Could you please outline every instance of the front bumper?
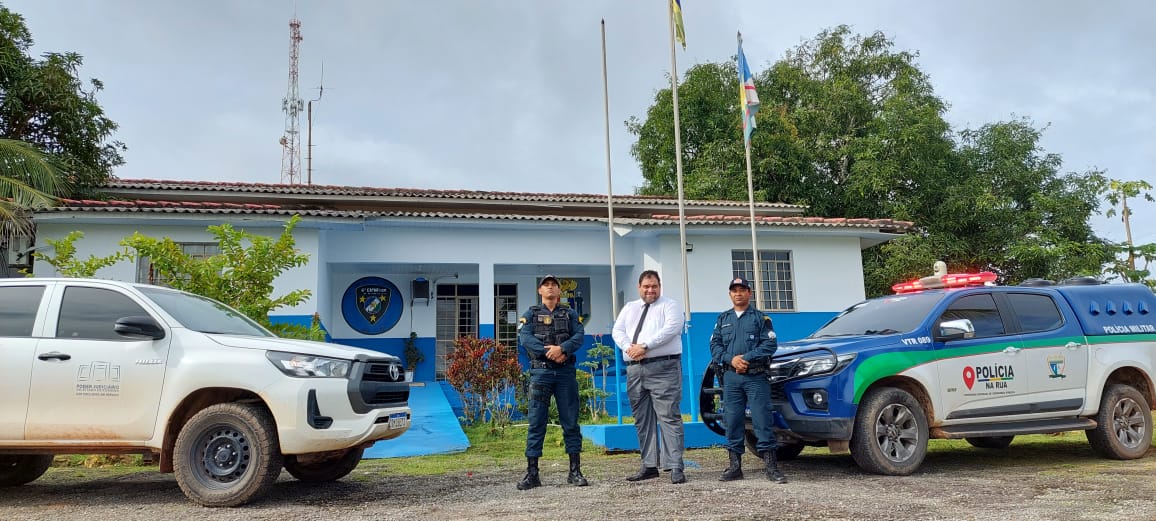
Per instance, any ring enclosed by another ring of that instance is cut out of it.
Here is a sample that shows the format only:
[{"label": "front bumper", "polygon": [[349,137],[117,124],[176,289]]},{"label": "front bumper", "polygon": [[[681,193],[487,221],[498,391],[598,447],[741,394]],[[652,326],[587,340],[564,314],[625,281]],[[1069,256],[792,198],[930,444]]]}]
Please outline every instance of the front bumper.
[{"label": "front bumper", "polygon": [[409,384],[380,374],[373,363],[358,363],[349,378],[284,378],[264,390],[263,397],[273,413],[276,421],[282,454],[300,454],[340,450],[398,437],[409,429],[412,419],[412,412],[408,405]]}]

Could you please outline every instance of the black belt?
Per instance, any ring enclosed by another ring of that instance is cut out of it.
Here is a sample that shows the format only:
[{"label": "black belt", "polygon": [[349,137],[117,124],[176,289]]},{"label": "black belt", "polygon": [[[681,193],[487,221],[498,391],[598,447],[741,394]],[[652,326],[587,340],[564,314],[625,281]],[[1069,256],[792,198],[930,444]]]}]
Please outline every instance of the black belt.
[{"label": "black belt", "polygon": [[[765,366],[760,365],[755,367],[748,367],[747,371],[741,374],[754,375],[763,374],[768,372],[769,368]],[[738,372],[729,364],[721,364],[721,367],[724,372]]]},{"label": "black belt", "polygon": [[572,360],[574,359],[567,359],[569,360],[565,363],[560,364],[555,362],[542,360],[530,360],[532,370],[533,369],[558,369],[566,367],[574,367]]},{"label": "black belt", "polygon": [[669,355],[650,358],[651,357],[647,357],[640,360],[634,360],[626,361],[627,366],[646,363],[677,359],[681,358],[681,354],[672,354],[674,355]]}]

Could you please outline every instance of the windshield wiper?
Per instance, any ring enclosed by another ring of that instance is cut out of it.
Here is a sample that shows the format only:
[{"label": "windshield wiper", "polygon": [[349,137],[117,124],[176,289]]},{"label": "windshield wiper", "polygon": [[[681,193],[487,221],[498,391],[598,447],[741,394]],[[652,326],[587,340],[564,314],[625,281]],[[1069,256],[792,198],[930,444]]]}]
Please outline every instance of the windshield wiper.
[{"label": "windshield wiper", "polygon": [[879,330],[867,330],[863,333],[866,335],[881,335],[894,334],[899,333],[899,331],[889,328]]}]

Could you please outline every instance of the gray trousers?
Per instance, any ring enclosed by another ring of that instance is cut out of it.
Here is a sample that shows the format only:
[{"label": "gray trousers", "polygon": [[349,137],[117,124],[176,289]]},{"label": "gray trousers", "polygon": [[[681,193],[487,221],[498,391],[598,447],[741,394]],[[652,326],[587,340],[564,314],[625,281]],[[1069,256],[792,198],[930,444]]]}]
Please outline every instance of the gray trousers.
[{"label": "gray trousers", "polygon": [[[643,466],[667,470],[683,469],[684,433],[680,404],[682,392],[681,359],[671,359],[642,364],[635,364],[627,366],[627,393],[635,422]],[[659,453],[658,430],[662,434],[661,457]]]}]

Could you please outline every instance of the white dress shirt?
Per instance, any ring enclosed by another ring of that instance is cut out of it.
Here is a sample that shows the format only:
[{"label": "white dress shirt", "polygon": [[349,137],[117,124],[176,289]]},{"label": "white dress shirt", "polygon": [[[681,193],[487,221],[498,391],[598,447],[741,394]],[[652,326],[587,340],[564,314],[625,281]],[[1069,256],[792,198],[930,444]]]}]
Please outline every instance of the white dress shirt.
[{"label": "white dress shirt", "polygon": [[[638,336],[637,343],[647,345],[646,358],[681,354],[685,318],[681,304],[675,300],[661,295],[648,309],[642,328]],[[633,336],[643,310],[644,302],[639,299],[627,303],[620,312],[615,322],[612,335],[616,345],[623,353],[623,358],[629,361],[634,360],[625,353],[631,345]]]}]

